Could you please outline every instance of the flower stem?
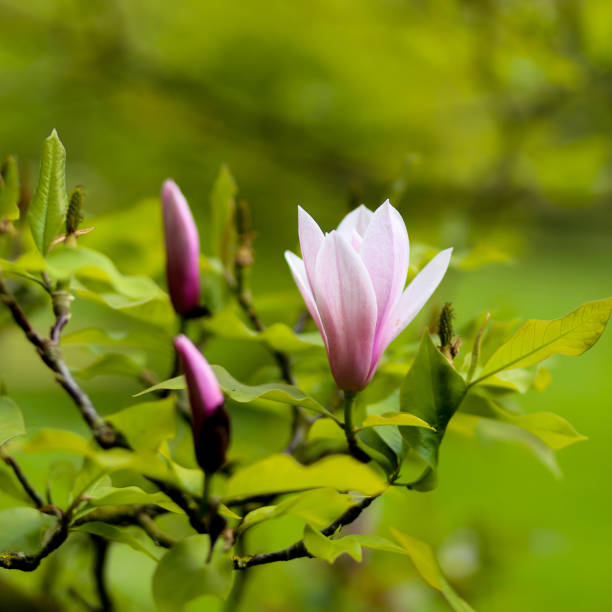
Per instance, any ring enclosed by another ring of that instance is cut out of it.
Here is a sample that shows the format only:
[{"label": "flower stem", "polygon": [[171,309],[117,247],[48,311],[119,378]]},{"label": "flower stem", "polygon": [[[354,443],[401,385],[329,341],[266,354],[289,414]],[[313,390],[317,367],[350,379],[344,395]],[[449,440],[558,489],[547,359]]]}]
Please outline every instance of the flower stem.
[{"label": "flower stem", "polygon": [[357,441],[355,429],[353,425],[353,408],[357,394],[355,391],[344,391],[344,430],[350,454],[355,458],[363,462],[368,462],[372,459],[359,446]]}]

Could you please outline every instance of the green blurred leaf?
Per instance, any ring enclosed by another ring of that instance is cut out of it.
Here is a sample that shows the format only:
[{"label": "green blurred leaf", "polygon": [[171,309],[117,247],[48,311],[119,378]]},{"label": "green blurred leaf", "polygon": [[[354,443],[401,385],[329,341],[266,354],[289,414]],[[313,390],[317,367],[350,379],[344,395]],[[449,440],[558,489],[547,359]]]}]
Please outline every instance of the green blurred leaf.
[{"label": "green blurred leaf", "polygon": [[366,495],[377,495],[387,488],[386,482],[367,466],[351,457],[342,455],[326,457],[312,465],[304,466],[288,455],[280,454],[270,456],[238,471],[227,481],[224,499],[238,499],[260,495],[289,492],[315,488],[328,487],[342,491],[358,491]]},{"label": "green blurred leaf", "polygon": [[137,348],[143,350],[159,352],[167,351],[168,356],[172,350],[168,347],[171,343],[171,336],[163,333],[152,334],[150,330],[144,331],[136,330],[132,330],[125,332],[113,332],[96,328],[86,328],[62,335],[62,344],[80,344],[104,347],[110,346],[114,348],[124,347],[127,348]]},{"label": "green blurred leaf", "polygon": [[176,435],[175,418],[175,398],[169,397],[157,401],[138,404],[108,416],[107,420],[126,436],[131,446],[137,450],[158,450],[163,441],[172,438]]},{"label": "green blurred leaf", "polygon": [[9,397],[4,395],[0,395],[0,446],[16,436],[25,434],[25,425],[21,411],[15,402]]},{"label": "green blurred leaf", "polygon": [[20,188],[18,168],[15,158],[9,155],[0,167],[0,219],[17,220],[20,214],[18,205],[20,200]]},{"label": "green blurred leaf", "polygon": [[559,450],[588,438],[578,433],[569,422],[562,417],[552,412],[539,412],[528,414],[513,414],[491,398],[472,392],[465,398],[460,411],[484,418],[498,421],[519,427],[533,434],[551,449]]},{"label": "green blurred leaf", "polygon": [[419,573],[428,584],[434,588],[442,592],[450,605],[456,612],[474,612],[469,604],[459,597],[448,583],[441,571],[431,548],[429,545],[415,538],[404,534],[393,528],[391,528],[392,533],[402,547],[410,557],[415,567]]},{"label": "green blurred leaf", "polygon": [[223,165],[214,183],[210,198],[210,238],[212,246],[212,253],[219,257],[225,267],[229,269],[233,267],[233,260],[237,237],[234,219],[236,206],[235,199],[238,189],[236,183],[227,166]]},{"label": "green blurred leaf", "polygon": [[158,612],[181,612],[187,603],[203,595],[212,595],[223,599],[227,596],[232,580],[232,568],[230,558],[217,552],[210,563],[206,563],[209,547],[209,539],[207,535],[194,535],[184,539],[170,549],[162,558],[158,565],[153,577],[153,595]]},{"label": "green blurred leaf", "polygon": [[400,392],[400,406],[402,411],[416,415],[435,427],[435,431],[420,427],[400,427],[400,432],[413,451],[426,463],[427,468],[421,477],[412,484],[412,488],[424,491],[435,488],[439,447],[446,430],[447,424],[459,406],[466,392],[466,385],[463,379],[448,361],[438,350],[434,344],[429,333],[425,333],[412,366],[402,384]]},{"label": "green blurred leaf", "polygon": [[[213,365],[212,367],[220,386],[225,394],[233,400],[239,403],[249,403],[259,399],[273,401],[291,405],[297,405],[337,420],[329,411],[316,400],[296,387],[282,383],[273,383],[251,386],[241,383],[234,378],[221,366]],[[180,376],[159,383],[135,395],[135,397],[161,389],[168,389],[177,390],[186,388],[184,376]]]},{"label": "green blurred leaf", "polygon": [[143,531],[135,527],[120,527],[107,523],[96,521],[82,523],[78,527],[71,528],[75,531],[80,531],[100,536],[108,540],[118,542],[127,545],[133,549],[146,555],[155,561],[158,561],[163,551],[153,545],[150,539],[145,535]]},{"label": "green blurred leaf", "polygon": [[44,255],[48,252],[51,243],[61,231],[68,204],[68,196],[66,191],[65,174],[66,151],[54,129],[43,145],[39,178],[36,189],[28,209],[28,220],[35,243],[40,252]]},{"label": "green blurred leaf", "polygon": [[113,353],[104,355],[86,367],[73,371],[73,374],[77,377],[85,380],[89,380],[98,376],[115,376],[139,379],[144,369],[144,364],[137,363],[134,359],[124,354],[118,353]]},{"label": "green blurred leaf", "polygon": [[504,370],[528,366],[539,362],[554,354],[561,354],[573,356],[580,355],[593,346],[604,330],[612,309],[612,298],[609,298],[585,303],[569,314],[561,318],[549,321],[541,320],[528,320],[517,330],[507,342],[497,349],[485,365],[476,383]]},{"label": "green blurred leaf", "polygon": [[149,493],[136,486],[116,487],[108,485],[97,487],[87,495],[88,499],[88,506],[94,507],[105,506],[136,505],[158,505],[172,512],[179,513],[183,512],[176,504],[168,499],[163,493],[159,492]]},{"label": "green blurred leaf", "polygon": [[352,557],[356,562],[361,562],[362,558],[362,551],[360,545],[355,537],[348,536],[343,538],[333,539],[327,537],[317,530],[307,524],[304,529],[303,537],[304,543],[309,553],[315,557],[323,559],[329,563],[333,563],[339,556],[345,553]]},{"label": "green blurred leaf", "polygon": [[45,534],[48,529],[57,525],[57,518],[44,514],[33,508],[18,507],[5,510],[0,512],[0,553],[21,552],[28,554],[36,553],[42,546]]},{"label": "green blurred leaf", "polygon": [[321,488],[290,496],[276,505],[260,507],[248,513],[238,526],[237,535],[241,534],[249,528],[264,521],[280,517],[288,514],[302,518],[315,527],[323,528],[339,517],[354,503],[349,496],[338,493],[335,489]]}]

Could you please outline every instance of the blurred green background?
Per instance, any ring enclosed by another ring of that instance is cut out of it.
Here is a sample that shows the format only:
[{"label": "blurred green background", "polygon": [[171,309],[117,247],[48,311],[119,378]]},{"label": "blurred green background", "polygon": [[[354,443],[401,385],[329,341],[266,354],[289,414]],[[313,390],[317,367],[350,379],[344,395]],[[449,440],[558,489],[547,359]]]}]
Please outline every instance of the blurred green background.
[{"label": "blurred green background", "polygon": [[[435,298],[454,301],[459,325],[483,310],[498,316],[556,318],[584,301],[612,295],[610,243],[612,232],[612,3],[608,0],[333,0],[305,2],[253,2],[91,0],[0,0],[0,154],[17,153],[29,187],[35,179],[41,142],[55,126],[68,150],[68,183],[85,185],[88,218],[124,209],[158,193],[162,180],[171,176],[181,185],[202,228],[211,185],[221,164],[227,162],[252,208],[257,262],[253,275],[254,292],[293,290],[281,252],[296,245],[296,204],[301,204],[328,230],[359,201],[374,208],[387,197],[402,211],[412,239],[439,247],[483,244],[512,252],[513,261],[469,272],[452,272]],[[449,435],[443,448],[439,488],[431,494],[399,493],[375,508],[362,527],[373,530],[384,517],[434,544],[455,587],[480,611],[607,609],[610,603],[609,552],[612,541],[610,475],[612,336],[609,331],[585,357],[551,362],[553,382],[545,394],[533,392],[522,400],[526,410],[555,410],[590,439],[559,454],[564,477],[558,480],[522,448]],[[254,569],[243,610],[414,610],[426,612],[446,609],[444,603],[415,577],[408,562],[378,552],[361,566],[342,561],[332,567],[308,560]],[[79,427],[70,405],[16,333],[4,330],[0,339],[0,373],[23,408],[29,430],[45,425]],[[121,610],[152,610],[149,585],[152,563],[145,557],[116,544],[111,584]],[[236,418],[238,432],[261,431],[263,449],[278,450],[286,430],[268,418],[243,411]],[[51,568],[33,575],[0,572],[1,590],[24,587],[36,599],[34,584],[49,591]],[[129,401],[132,387],[86,384],[108,412]],[[270,549],[288,537],[264,531],[252,545]],[[134,223],[133,232],[149,231],[159,239],[159,219]],[[248,371],[248,362],[233,360],[236,376]],[[212,600],[195,609],[216,610]]]}]

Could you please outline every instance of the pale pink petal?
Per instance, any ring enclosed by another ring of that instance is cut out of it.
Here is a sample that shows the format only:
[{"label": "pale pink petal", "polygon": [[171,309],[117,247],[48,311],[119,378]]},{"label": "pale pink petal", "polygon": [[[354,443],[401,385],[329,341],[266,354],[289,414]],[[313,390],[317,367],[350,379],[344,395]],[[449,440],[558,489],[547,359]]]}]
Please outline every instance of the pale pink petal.
[{"label": "pale pink petal", "polygon": [[315,272],[314,295],[327,338],[328,357],[333,375],[341,390],[354,391],[364,388],[369,381],[371,357],[377,316],[376,297],[366,268],[359,256],[346,239],[335,230],[325,237],[317,258]]},{"label": "pale pink petal", "polygon": [[388,345],[416,316],[437,288],[444,276],[448,267],[453,249],[449,248],[439,253],[421,270],[402,294],[398,302],[386,320],[385,325],[377,339],[377,343],[373,351],[372,372],[376,369],[381,356]]},{"label": "pale pink petal", "polygon": [[297,286],[304,300],[305,304],[320,332],[326,345],[327,345],[326,335],[321,320],[307,276],[304,263],[297,255],[289,251],[285,251],[285,258],[289,266]]},{"label": "pale pink petal", "polygon": [[403,220],[400,213],[387,201],[375,211],[364,237],[360,252],[361,257],[367,269],[373,284],[377,299],[378,316],[377,325],[377,335],[384,326],[384,322],[397,302],[405,285],[408,268],[409,246],[408,234]]},{"label": "pale pink petal", "polygon": [[340,223],[337,230],[343,237],[350,241],[354,230],[362,237],[364,236],[373,215],[372,211],[363,205],[361,205],[346,215]]},{"label": "pale pink petal", "polygon": [[358,233],[355,229],[351,236],[351,245],[355,250],[358,254],[360,252],[363,240],[363,239]]},{"label": "pale pink petal", "polygon": [[301,252],[307,275],[309,282],[312,284],[313,275],[318,251],[323,241],[323,233],[318,225],[310,215],[298,205],[298,230]]}]

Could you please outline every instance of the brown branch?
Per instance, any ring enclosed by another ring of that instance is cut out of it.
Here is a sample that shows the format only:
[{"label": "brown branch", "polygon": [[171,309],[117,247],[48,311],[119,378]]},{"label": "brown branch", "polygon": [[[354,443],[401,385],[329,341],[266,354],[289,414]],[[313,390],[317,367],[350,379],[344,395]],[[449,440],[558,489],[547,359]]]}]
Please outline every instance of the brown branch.
[{"label": "brown branch", "polygon": [[[233,566],[235,570],[244,570],[254,566],[306,557],[312,557],[305,545],[303,539],[286,548],[275,552],[257,554],[249,557],[243,558],[234,557],[233,562]],[[350,508],[335,521],[320,532],[324,535],[328,537],[334,534],[340,529],[356,520],[359,516],[378,496],[366,497],[359,503]]]},{"label": "brown branch", "polygon": [[36,508],[40,508],[44,506],[44,501],[28,480],[25,474],[15,459],[9,455],[5,455],[2,449],[0,449],[0,456],[5,463],[10,467],[26,493],[30,497]]},{"label": "brown branch", "polygon": [[108,554],[109,542],[100,536],[91,534],[91,536],[94,546],[94,563],[93,570],[100,607],[100,612],[111,612],[115,609],[106,585],[105,572],[106,563],[108,558]]}]

